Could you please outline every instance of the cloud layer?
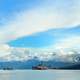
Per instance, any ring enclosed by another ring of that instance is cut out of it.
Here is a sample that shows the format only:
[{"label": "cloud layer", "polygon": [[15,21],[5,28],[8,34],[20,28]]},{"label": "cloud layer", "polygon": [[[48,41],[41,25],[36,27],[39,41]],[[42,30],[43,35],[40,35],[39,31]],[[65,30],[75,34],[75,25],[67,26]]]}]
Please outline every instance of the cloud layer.
[{"label": "cloud layer", "polygon": [[61,40],[55,44],[54,48],[59,49],[69,49],[74,48],[72,49],[79,48],[80,48],[80,44],[79,46],[80,42],[80,36],[72,36],[74,37],[69,37],[62,40]]},{"label": "cloud layer", "polygon": [[44,2],[41,6],[39,5],[38,7],[28,10],[25,9],[24,11],[17,13],[15,13],[14,19],[11,19],[6,25],[5,24],[3,28],[1,28],[0,33],[1,37],[0,35],[0,43],[4,43],[11,40],[27,35],[30,35],[34,33],[44,31],[49,29],[58,28],[68,28],[73,27],[80,24],[80,16],[79,18],[80,10],[79,12],[80,8],[79,10],[80,7],[79,2],[80,4],[79,0],[78,2],[76,1],[75,3],[75,0],[71,1],[64,2],[64,0],[61,0],[60,4],[58,1],[55,2],[51,0],[50,1],[48,0]]}]

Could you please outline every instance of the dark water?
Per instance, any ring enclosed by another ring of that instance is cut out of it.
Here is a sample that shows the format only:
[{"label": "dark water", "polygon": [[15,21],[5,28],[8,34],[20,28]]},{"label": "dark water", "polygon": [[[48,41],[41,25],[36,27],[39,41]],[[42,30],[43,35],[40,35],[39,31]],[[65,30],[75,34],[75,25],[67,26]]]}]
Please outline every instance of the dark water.
[{"label": "dark water", "polygon": [[21,71],[15,70],[16,71],[12,70],[14,71],[9,71],[5,70],[7,71],[0,71],[0,80],[80,80],[80,71],[78,70],[79,71],[75,70],[49,70],[41,71],[27,70],[19,70]]}]

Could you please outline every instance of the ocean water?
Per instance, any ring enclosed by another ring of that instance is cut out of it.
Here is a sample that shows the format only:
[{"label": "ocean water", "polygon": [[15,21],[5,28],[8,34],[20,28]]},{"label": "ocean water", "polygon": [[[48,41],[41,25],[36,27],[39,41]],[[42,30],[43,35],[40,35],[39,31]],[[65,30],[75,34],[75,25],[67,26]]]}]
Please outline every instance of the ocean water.
[{"label": "ocean water", "polygon": [[10,71],[6,70],[1,70],[0,73],[0,80],[80,80],[80,71],[78,70],[45,70],[41,71],[37,70],[33,71],[35,70],[14,70]]}]

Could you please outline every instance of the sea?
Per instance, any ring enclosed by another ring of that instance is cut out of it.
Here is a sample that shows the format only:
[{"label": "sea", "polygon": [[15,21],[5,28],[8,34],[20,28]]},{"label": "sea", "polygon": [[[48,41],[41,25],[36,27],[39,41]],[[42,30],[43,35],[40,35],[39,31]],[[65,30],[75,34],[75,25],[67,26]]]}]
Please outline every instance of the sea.
[{"label": "sea", "polygon": [[0,73],[0,80],[80,80],[80,70],[1,70]]}]

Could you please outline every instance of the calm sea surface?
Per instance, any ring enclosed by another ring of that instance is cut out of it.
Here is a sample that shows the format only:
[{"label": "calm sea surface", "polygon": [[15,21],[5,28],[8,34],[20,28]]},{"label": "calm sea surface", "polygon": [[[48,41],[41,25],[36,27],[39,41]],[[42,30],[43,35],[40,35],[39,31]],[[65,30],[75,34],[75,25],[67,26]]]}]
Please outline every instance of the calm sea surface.
[{"label": "calm sea surface", "polygon": [[35,70],[37,71],[31,70],[20,70],[6,71],[8,70],[2,71],[1,69],[0,74],[0,80],[80,80],[80,71],[78,70],[79,71],[69,70],[54,70],[50,71],[52,70],[39,71]]}]

